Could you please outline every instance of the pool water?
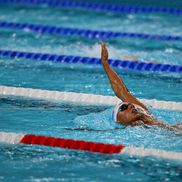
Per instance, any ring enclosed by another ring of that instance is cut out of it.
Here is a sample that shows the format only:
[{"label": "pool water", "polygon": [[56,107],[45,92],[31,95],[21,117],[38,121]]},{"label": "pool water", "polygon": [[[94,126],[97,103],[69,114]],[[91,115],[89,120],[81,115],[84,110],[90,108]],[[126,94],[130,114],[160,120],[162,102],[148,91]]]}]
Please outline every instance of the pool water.
[{"label": "pool water", "polygon": [[[152,34],[173,35],[177,35],[181,36],[181,16],[174,16],[166,14],[120,14],[95,12],[86,10],[65,8],[60,10],[60,8],[54,8],[54,13],[52,13],[52,8],[32,6],[25,7],[19,6],[7,6],[1,6],[0,21],[7,21],[48,25],[61,26],[59,27],[79,28],[83,29],[100,30],[125,32],[148,33]],[[58,53],[70,55],[71,54],[85,56],[100,57],[100,40],[90,40],[90,39],[77,36],[58,36],[42,35],[35,33],[1,29],[0,35],[1,37],[0,48],[7,49],[17,50],[17,48],[24,51]],[[108,47],[110,51],[110,56],[113,58],[121,58],[124,56],[133,56],[141,60],[172,64],[181,64],[182,50],[181,52],[182,42],[180,41],[161,41],[140,39],[122,38],[113,38],[107,41],[109,43]],[[112,19],[112,25],[110,24]]]},{"label": "pool water", "polygon": [[[127,146],[133,145],[139,147],[154,148],[169,151],[182,152],[182,133],[170,131],[156,127],[147,128],[143,127],[128,128],[116,130],[119,124],[114,123],[111,117],[112,108],[107,106],[97,106],[45,101],[18,97],[0,96],[0,131],[23,133],[69,138],[90,141],[118,144],[122,143]],[[182,181],[182,164],[178,161],[173,161],[150,157],[143,158],[124,155],[105,155],[79,151],[39,146],[18,145],[0,144],[0,181]],[[52,8],[44,6],[24,6],[0,5],[0,21],[9,21],[51,25],[99,30],[106,30],[132,32],[140,32],[173,35],[181,35],[181,17],[161,14],[119,14],[98,12],[69,8]],[[0,85],[63,91],[108,95],[114,95],[107,78],[101,66],[76,65],[45,62],[36,62],[32,60],[15,59],[0,57]],[[19,31],[8,29],[0,29],[0,49],[63,54],[96,57],[100,57],[100,41],[76,36],[64,36],[42,35],[33,32]],[[141,72],[115,69],[123,79],[129,89],[136,97],[140,98],[182,102],[182,78],[181,74]],[[110,58],[117,58],[129,55],[134,56],[141,60],[172,64],[181,64],[182,51],[182,43],[178,41],[163,41],[123,38],[107,40]],[[157,109],[150,108],[155,117],[170,124],[182,122],[182,112]]]}]

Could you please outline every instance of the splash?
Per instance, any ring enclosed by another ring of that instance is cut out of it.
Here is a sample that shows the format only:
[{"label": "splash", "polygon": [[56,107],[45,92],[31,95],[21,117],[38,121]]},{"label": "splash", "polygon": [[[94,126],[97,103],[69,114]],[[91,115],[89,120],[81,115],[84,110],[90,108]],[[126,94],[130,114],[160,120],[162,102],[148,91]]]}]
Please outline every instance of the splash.
[{"label": "splash", "polygon": [[74,125],[75,123],[77,127],[89,129],[101,130],[114,129],[119,127],[120,125],[114,122],[114,120],[112,118],[112,108],[110,108],[98,113],[91,113],[87,115],[81,116],[76,117],[74,121]]}]

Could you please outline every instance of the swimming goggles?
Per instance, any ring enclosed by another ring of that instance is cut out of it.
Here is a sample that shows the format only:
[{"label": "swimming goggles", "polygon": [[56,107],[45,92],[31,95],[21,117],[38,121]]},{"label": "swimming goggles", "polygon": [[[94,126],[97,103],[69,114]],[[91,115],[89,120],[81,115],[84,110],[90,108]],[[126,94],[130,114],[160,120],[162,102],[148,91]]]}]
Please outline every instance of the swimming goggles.
[{"label": "swimming goggles", "polygon": [[118,112],[118,113],[121,112],[126,111],[124,110],[128,109],[129,104],[123,104],[119,107]]}]

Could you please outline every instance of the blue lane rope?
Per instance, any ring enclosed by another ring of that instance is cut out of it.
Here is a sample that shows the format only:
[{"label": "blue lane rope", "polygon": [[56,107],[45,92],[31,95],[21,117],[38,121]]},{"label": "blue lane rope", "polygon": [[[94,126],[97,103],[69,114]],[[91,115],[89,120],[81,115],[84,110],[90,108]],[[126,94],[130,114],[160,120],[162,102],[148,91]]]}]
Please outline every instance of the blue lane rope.
[{"label": "blue lane rope", "polygon": [[182,41],[182,36],[177,36],[163,35],[159,35],[140,33],[134,33],[122,32],[102,31],[97,30],[81,29],[73,28],[59,27],[43,25],[38,25],[26,23],[4,22],[6,21],[1,22],[0,20],[0,28],[7,28],[23,30],[27,30],[37,32],[42,34],[47,33],[47,34],[62,35],[77,35],[87,37],[91,39],[105,39],[121,37],[136,38],[151,39],[155,40],[174,41]]},{"label": "blue lane rope", "polygon": [[129,5],[123,4],[119,5],[106,3],[101,3],[81,2],[72,1],[58,0],[0,0],[0,3],[5,3],[26,4],[41,5],[45,5],[53,7],[68,7],[81,8],[94,10],[99,11],[111,12],[120,13],[164,13],[176,15],[182,15],[182,9],[166,7],[161,7],[147,6],[143,6]]},{"label": "blue lane rope", "polygon": [[[97,58],[88,57],[72,56],[60,55],[54,54],[34,53],[17,51],[5,50],[0,50],[0,56],[14,58],[20,58],[36,60],[40,61],[48,61],[66,63],[72,63],[77,64],[75,63],[90,64],[101,64],[101,59]],[[182,66],[178,65],[161,64],[157,63],[149,63],[134,61],[123,60],[119,60],[109,59],[109,64],[114,67],[120,68],[124,68],[134,70],[144,71],[161,72],[167,72],[182,73]]]}]

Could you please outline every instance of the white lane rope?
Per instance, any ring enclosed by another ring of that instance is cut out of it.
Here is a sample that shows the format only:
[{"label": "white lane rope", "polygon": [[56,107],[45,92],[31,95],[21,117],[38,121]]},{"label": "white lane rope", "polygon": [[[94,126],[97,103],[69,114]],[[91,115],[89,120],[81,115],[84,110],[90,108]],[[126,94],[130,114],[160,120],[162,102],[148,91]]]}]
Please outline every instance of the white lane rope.
[{"label": "white lane rope", "polygon": [[143,147],[139,147],[130,146],[126,147],[120,152],[123,154],[138,156],[143,157],[151,156],[161,158],[173,160],[182,161],[182,153],[180,152],[167,151],[163,150],[155,149],[148,149]]},{"label": "white lane rope", "polygon": [[41,136],[25,134],[11,133],[4,132],[0,132],[0,143],[19,144],[17,143],[24,144],[39,145],[43,145],[51,147],[57,147],[69,149],[82,150],[86,150],[92,152],[97,152],[111,154],[115,153],[122,154],[120,155],[125,154],[131,156],[136,156],[143,157],[150,156],[160,158],[173,160],[182,161],[182,153],[180,152],[169,151],[154,149],[148,149],[143,147],[125,146],[123,144],[117,145],[108,144],[91,142],[78,140],[60,138],[56,138],[47,136]]},{"label": "white lane rope", "polygon": [[[70,92],[53,91],[49,90],[34,89],[30,88],[14,87],[4,86],[0,86],[0,95],[22,96],[25,97],[44,100],[50,100],[58,102],[71,102],[83,104],[96,105],[108,105],[112,106],[117,104],[121,101],[116,97],[91,94],[80,93]],[[162,101],[157,100],[153,99],[153,100],[140,99],[143,103],[154,108],[160,109],[175,110],[182,111],[182,102]]]},{"label": "white lane rope", "polygon": [[0,142],[3,143],[15,144],[20,143],[21,140],[24,136],[24,134],[12,133],[4,132],[0,132]]}]

